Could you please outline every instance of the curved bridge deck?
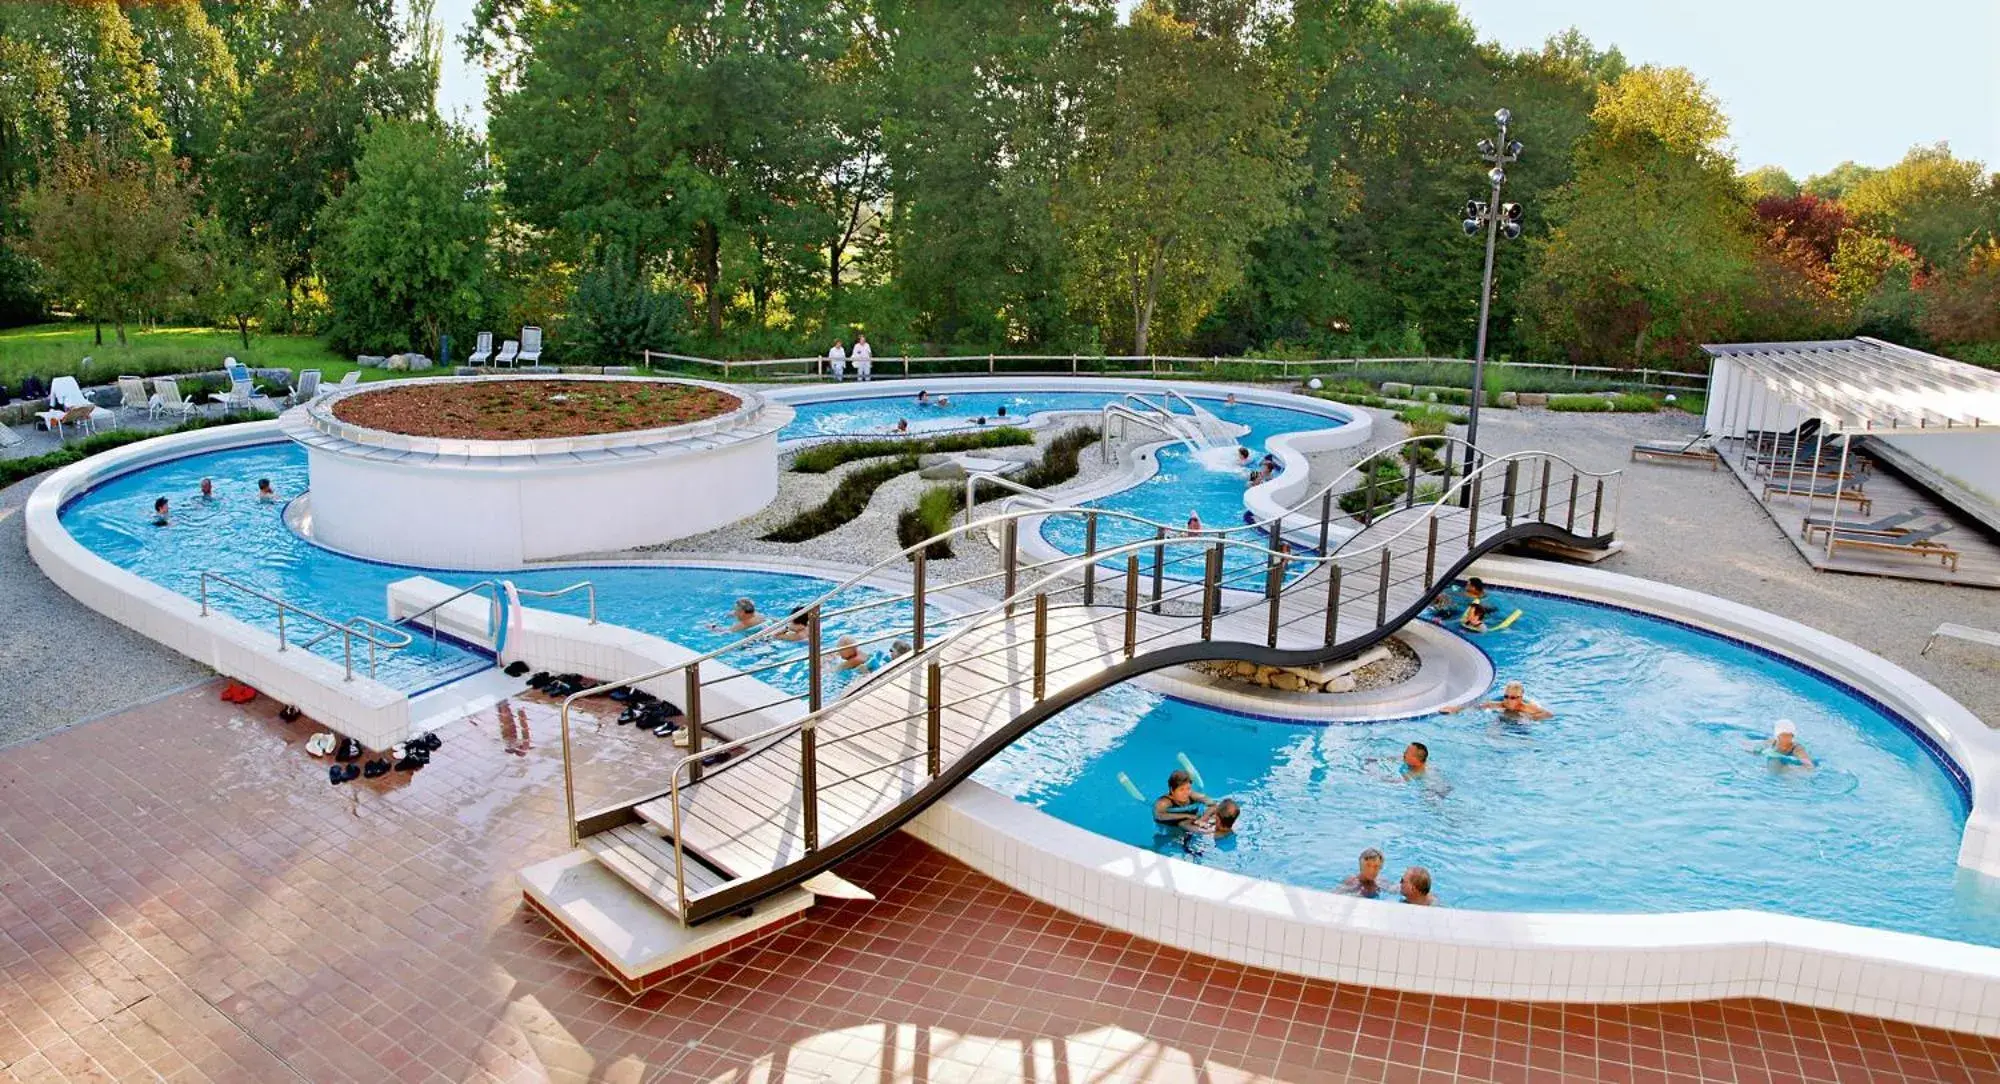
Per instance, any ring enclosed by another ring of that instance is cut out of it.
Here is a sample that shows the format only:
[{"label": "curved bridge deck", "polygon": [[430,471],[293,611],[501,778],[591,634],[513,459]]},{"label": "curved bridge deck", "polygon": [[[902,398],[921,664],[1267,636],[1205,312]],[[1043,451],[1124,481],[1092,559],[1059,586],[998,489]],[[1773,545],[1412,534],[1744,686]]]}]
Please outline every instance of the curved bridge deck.
[{"label": "curved bridge deck", "polygon": [[[731,912],[818,874],[907,821],[1011,742],[1060,710],[1135,674],[1197,660],[1242,660],[1285,666],[1311,666],[1350,657],[1418,618],[1439,589],[1485,551],[1537,537],[1579,547],[1607,545],[1603,476],[1585,476],[1555,456],[1532,454],[1489,461],[1432,505],[1401,499],[1330,554],[1304,557],[1267,548],[1268,536],[1137,543],[1077,558],[974,615],[794,722],[732,743],[742,755],[706,770],[683,764],[664,791],[590,820],[584,846],[663,907],[690,923]],[[1164,591],[1149,573],[1167,545],[1193,552],[1200,578],[1170,581]],[[1003,553],[1013,544],[1015,521],[1002,523]],[[1094,565],[1090,590],[1079,583],[1084,567]]]}]

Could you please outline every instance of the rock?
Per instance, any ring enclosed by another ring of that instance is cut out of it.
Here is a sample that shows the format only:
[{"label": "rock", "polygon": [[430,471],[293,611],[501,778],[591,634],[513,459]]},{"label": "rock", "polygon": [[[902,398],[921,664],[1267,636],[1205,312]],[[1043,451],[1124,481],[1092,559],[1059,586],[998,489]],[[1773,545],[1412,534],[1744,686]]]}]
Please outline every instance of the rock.
[{"label": "rock", "polygon": [[481,369],[471,366],[461,365],[454,367],[453,375],[461,377],[477,376],[481,374]]},{"label": "rock", "polygon": [[1323,691],[1331,693],[1343,693],[1353,691],[1356,685],[1356,678],[1351,674],[1337,677],[1330,680],[1323,685]]},{"label": "rock", "polygon": [[1245,661],[1233,663],[1234,675],[1245,678],[1254,678],[1259,670],[1256,664]]},{"label": "rock", "polygon": [[1516,405],[1522,407],[1547,407],[1548,397],[1547,393],[1535,393],[1521,392],[1516,395]]},{"label": "rock", "polygon": [[417,353],[404,354],[407,368],[411,370],[427,370],[433,368],[434,364],[433,360],[427,356]]},{"label": "rock", "polygon": [[1497,394],[1497,405],[1502,408],[1516,408],[1519,404],[1519,393],[1508,391],[1504,391]]},{"label": "rock", "polygon": [[407,371],[408,363],[404,354],[389,355],[384,361],[383,366],[392,371]]},{"label": "rock", "polygon": [[1624,393],[1616,391],[1603,391],[1595,394],[1608,401],[1612,401],[1617,399]]},{"label": "rock", "polygon": [[1388,398],[1410,398],[1415,390],[1411,384],[1398,382],[1384,382],[1381,386],[1381,394]]},{"label": "rock", "polygon": [[384,367],[388,360],[385,356],[357,355],[356,364],[367,367]]},{"label": "rock", "polygon": [[[959,454],[942,453],[935,457],[939,460],[921,468],[920,477],[933,480],[962,480],[973,472],[999,474],[1003,476],[1019,470],[1025,465],[1021,461],[988,458]],[[921,464],[933,456],[926,456],[920,459]]]},{"label": "rock", "polygon": [[1276,674],[1271,678],[1269,684],[1273,687],[1285,691],[1300,691],[1304,689],[1306,682],[1297,675],[1286,672],[1281,672]]}]

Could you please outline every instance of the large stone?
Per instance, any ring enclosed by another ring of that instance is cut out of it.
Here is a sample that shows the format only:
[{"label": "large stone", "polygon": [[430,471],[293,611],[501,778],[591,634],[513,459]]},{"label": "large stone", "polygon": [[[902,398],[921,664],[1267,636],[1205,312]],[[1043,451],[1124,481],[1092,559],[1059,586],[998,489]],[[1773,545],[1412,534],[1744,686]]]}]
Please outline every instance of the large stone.
[{"label": "large stone", "polygon": [[1519,392],[1516,396],[1516,405],[1520,407],[1547,407],[1548,394],[1542,393]]},{"label": "large stone", "polygon": [[357,355],[356,364],[366,367],[385,367],[388,360],[387,356]]},{"label": "large stone", "polygon": [[[1024,465],[1021,461],[980,457],[949,453],[938,453],[920,458],[920,477],[932,480],[963,480],[971,473],[996,473],[1003,476],[1020,470]],[[926,459],[931,461],[925,466]]]},{"label": "large stone", "polygon": [[1384,382],[1381,386],[1381,393],[1384,397],[1393,398],[1411,398],[1414,389],[1411,384],[1399,382]]},{"label": "large stone", "polygon": [[1502,408],[1516,408],[1519,404],[1519,393],[1510,391],[1504,391],[1497,394],[1497,405]]}]

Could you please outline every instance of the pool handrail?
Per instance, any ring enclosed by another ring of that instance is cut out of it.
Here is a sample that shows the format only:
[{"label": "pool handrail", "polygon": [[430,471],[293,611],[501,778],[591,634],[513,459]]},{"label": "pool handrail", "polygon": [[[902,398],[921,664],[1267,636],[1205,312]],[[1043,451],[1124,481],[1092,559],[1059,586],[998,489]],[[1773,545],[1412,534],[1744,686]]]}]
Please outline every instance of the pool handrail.
[{"label": "pool handrail", "polygon": [[[340,622],[267,591],[246,584],[214,570],[204,570],[199,574],[198,597],[201,618],[210,616],[209,585],[212,581],[274,605],[277,613],[278,651],[283,652],[290,649],[286,628],[286,613],[295,613],[322,625],[327,631],[302,645],[308,651],[327,636],[337,632],[343,637],[345,681],[353,681],[353,641],[358,638],[369,645],[369,677],[376,675],[376,648],[393,651],[407,648],[413,641],[413,637],[373,619],[359,616]],[[389,640],[371,634],[369,628],[389,634]]]}]

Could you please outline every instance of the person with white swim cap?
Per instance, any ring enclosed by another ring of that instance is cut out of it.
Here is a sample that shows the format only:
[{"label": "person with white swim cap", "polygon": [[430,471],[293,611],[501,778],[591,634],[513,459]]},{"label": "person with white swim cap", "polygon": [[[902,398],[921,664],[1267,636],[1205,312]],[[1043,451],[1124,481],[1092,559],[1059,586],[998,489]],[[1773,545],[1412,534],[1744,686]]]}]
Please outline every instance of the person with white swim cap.
[{"label": "person with white swim cap", "polygon": [[1772,736],[1758,745],[1758,750],[1769,758],[1776,760],[1791,760],[1806,767],[1814,767],[1814,762],[1803,745],[1797,742],[1795,724],[1789,719],[1779,719],[1774,726]]}]

